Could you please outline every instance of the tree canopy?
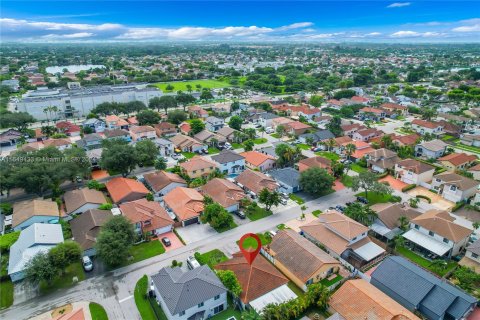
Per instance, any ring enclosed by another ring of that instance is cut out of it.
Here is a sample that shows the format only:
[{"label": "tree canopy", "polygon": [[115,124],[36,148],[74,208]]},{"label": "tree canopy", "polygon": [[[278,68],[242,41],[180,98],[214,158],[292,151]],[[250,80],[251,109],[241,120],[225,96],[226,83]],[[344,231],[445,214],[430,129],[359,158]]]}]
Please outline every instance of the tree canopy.
[{"label": "tree canopy", "polygon": [[300,178],[299,182],[304,191],[310,194],[318,195],[331,189],[334,183],[334,177],[329,174],[326,170],[321,168],[316,167],[314,168],[310,168],[304,171],[300,174]]},{"label": "tree canopy", "polygon": [[96,248],[97,254],[108,266],[117,266],[128,260],[130,249],[134,242],[135,236],[133,225],[123,216],[114,216],[104,224],[97,238]]}]

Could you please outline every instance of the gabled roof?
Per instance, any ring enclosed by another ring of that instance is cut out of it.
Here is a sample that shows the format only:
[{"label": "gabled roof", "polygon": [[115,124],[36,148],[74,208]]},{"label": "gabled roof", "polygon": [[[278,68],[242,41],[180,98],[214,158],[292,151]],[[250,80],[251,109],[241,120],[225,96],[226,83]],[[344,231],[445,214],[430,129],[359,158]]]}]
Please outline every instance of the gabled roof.
[{"label": "gabled roof", "polygon": [[477,300],[446,281],[437,277],[402,257],[396,256],[389,256],[381,263],[377,267],[371,275],[371,283],[376,286],[394,299],[401,299],[406,302],[413,305],[418,309],[426,308],[437,315],[440,319],[445,313],[456,319],[461,319]]},{"label": "gabled roof", "polygon": [[243,156],[233,151],[229,150],[222,150],[219,154],[215,155],[212,156],[211,159],[218,163],[222,164],[241,160],[245,159]]},{"label": "gabled roof", "polygon": [[104,135],[108,138],[113,138],[118,137],[129,136],[129,132],[123,129],[109,129],[111,130],[106,130],[104,131]]},{"label": "gabled roof", "polygon": [[227,290],[212,270],[206,265],[191,270],[183,271],[180,267],[172,268],[168,267],[160,269],[158,273],[151,276],[154,285],[172,315],[176,315],[207,300],[212,299],[216,296],[227,292]]},{"label": "gabled roof", "polygon": [[154,201],[149,201],[146,199],[142,199],[138,200],[124,203],[119,206],[122,213],[125,217],[133,223],[142,223],[146,221],[150,221],[150,225],[142,225],[143,231],[150,231],[154,230],[171,225],[173,225],[173,221],[162,206],[158,202]]},{"label": "gabled roof", "polygon": [[133,126],[130,128],[130,132],[137,134],[149,132],[155,132],[155,129],[153,127],[149,126]]},{"label": "gabled roof", "polygon": [[416,144],[417,140],[421,137],[417,134],[413,133],[413,134],[406,135],[404,136],[400,136],[400,135],[392,137],[392,141],[394,142],[396,141],[404,145],[412,146]]},{"label": "gabled roof", "polygon": [[434,176],[434,178],[442,180],[443,182],[447,184],[456,186],[459,189],[465,191],[477,186],[480,184],[480,182],[454,173],[445,172],[445,173],[438,174]]},{"label": "gabled roof", "polygon": [[419,119],[415,119],[412,121],[412,125],[416,125],[422,127],[428,128],[430,129],[434,129],[440,126],[442,126],[438,123],[437,123],[429,121]]},{"label": "gabled roof", "polygon": [[438,139],[436,139],[429,141],[425,141],[418,144],[420,146],[428,150],[434,151],[438,151],[445,150],[448,145],[444,142]]},{"label": "gabled roof", "polygon": [[331,131],[327,130],[320,130],[312,133],[308,133],[300,135],[300,137],[305,139],[312,138],[312,139],[314,142],[318,141],[322,141],[332,139],[336,138],[335,137]]},{"label": "gabled roof", "polygon": [[112,199],[115,203],[120,202],[126,197],[133,193],[137,193],[147,195],[149,192],[147,188],[143,184],[136,180],[126,178],[118,177],[112,179],[106,183],[106,187]]},{"label": "gabled roof", "polygon": [[460,241],[471,235],[471,233],[474,231],[470,229],[455,223],[454,220],[456,220],[447,213],[449,212],[438,210],[432,209],[420,215],[411,221],[411,222],[421,226],[426,229],[435,233],[454,242]]},{"label": "gabled roof", "polygon": [[158,192],[172,183],[177,183],[187,185],[187,182],[177,174],[165,171],[158,171],[150,173],[144,174],[144,179],[153,190],[153,191]]},{"label": "gabled roof", "polygon": [[477,240],[466,248],[469,251],[478,255],[480,255],[480,239]]},{"label": "gabled roof", "polygon": [[455,166],[457,166],[470,163],[476,160],[477,160],[477,156],[473,155],[469,155],[465,153],[452,153],[450,154],[442,157],[437,160],[439,161],[443,161],[448,162],[454,165]]},{"label": "gabled roof", "polygon": [[263,164],[265,161],[270,160],[275,161],[275,158],[269,155],[264,154],[256,151],[247,151],[239,154],[245,157],[245,161],[257,167]]},{"label": "gabled roof", "polygon": [[287,168],[278,169],[270,171],[269,174],[272,177],[276,180],[282,183],[292,187],[295,187],[299,185],[300,176],[300,172],[299,171],[294,169],[295,168],[285,167]]},{"label": "gabled roof", "polygon": [[398,162],[397,163],[398,166],[405,169],[410,170],[414,173],[419,174],[433,170],[435,170],[435,167],[429,164],[413,159],[405,159]]},{"label": "gabled roof", "polygon": [[197,190],[188,188],[181,187],[177,187],[171,191],[164,197],[164,201],[167,206],[173,211],[180,221],[190,219],[199,216],[204,209],[203,197]]},{"label": "gabled roof", "polygon": [[247,169],[235,178],[236,181],[250,190],[257,194],[262,190],[266,188],[271,191],[275,190],[279,187],[275,180],[261,172]]},{"label": "gabled roof", "polygon": [[215,269],[224,270],[230,270],[234,272],[242,288],[240,299],[246,304],[270,292],[275,289],[288,283],[289,280],[269,262],[262,256],[259,254],[250,266],[241,252],[237,253],[233,254],[233,258],[224,262],[220,263],[215,266]]},{"label": "gabled roof", "polygon": [[356,279],[354,280],[349,280],[342,285],[332,296],[329,302],[330,306],[346,320],[374,319],[383,320],[419,320],[418,317],[378,289],[363,279]]},{"label": "gabled roof", "polygon": [[242,199],[243,199],[247,196],[242,189],[232,182],[226,179],[214,178],[201,187],[202,192],[207,195],[211,197],[214,201],[220,203],[223,207],[227,208],[238,203]]},{"label": "gabled roof", "polygon": [[205,157],[201,156],[195,156],[188,161],[186,162],[180,163],[179,166],[188,172],[204,169],[212,167],[217,168],[217,164]]},{"label": "gabled roof", "polygon": [[408,206],[404,206],[398,203],[393,204],[391,203],[379,203],[371,206],[371,209],[375,211],[378,215],[378,219],[388,228],[392,230],[400,226],[399,218],[403,216],[405,217],[410,221],[417,217],[422,213]]},{"label": "gabled roof", "polygon": [[70,225],[73,237],[73,240],[80,244],[83,250],[87,250],[94,247],[96,243],[96,239],[100,231],[100,228],[113,216],[110,210],[106,210],[90,209],[70,221]]},{"label": "gabled roof", "polygon": [[45,200],[41,199],[35,199],[33,200],[28,200],[14,203],[13,208],[12,227],[16,228],[15,227],[34,216],[51,216],[53,220],[53,218],[59,218],[59,211],[57,203],[49,199]]},{"label": "gabled roof", "polygon": [[271,243],[265,248],[270,254],[300,280],[306,282],[325,265],[341,265],[338,261],[329,255],[314,244],[293,230],[289,229],[285,229],[278,232],[273,238]]},{"label": "gabled roof", "polygon": [[314,156],[316,157],[307,158],[303,159],[298,162],[298,164],[302,164],[310,168],[322,168],[328,170],[331,168],[332,162],[331,160],[320,156]]},{"label": "gabled roof", "polygon": [[94,189],[83,188],[80,189],[68,191],[64,194],[64,198],[66,210],[67,213],[70,213],[78,209],[84,205],[88,203],[93,204],[102,204],[108,202],[102,192]]},{"label": "gabled roof", "polygon": [[20,235],[17,241],[11,246],[10,251],[8,269],[8,274],[12,274],[24,270],[26,263],[38,253],[41,252],[47,252],[56,245],[64,241],[62,230],[60,224],[53,224],[35,223],[21,231]]},{"label": "gabled roof", "polygon": [[231,135],[235,132],[238,131],[234,129],[229,127],[223,127],[217,131],[217,134],[224,137],[227,137]]}]

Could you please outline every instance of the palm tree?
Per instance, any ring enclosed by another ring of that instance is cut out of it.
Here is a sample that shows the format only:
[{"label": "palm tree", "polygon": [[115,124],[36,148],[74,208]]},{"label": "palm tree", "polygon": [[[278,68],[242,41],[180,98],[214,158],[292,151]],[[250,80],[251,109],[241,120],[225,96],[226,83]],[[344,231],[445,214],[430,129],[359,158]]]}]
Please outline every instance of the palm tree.
[{"label": "palm tree", "polygon": [[[51,112],[52,111],[55,116],[56,114],[59,110],[60,109],[56,106],[52,106],[51,108]],[[53,118],[54,124],[57,119],[56,115],[54,119]]]},{"label": "palm tree", "polygon": [[476,221],[475,223],[474,221],[472,225],[475,230],[479,229],[480,227],[480,222]]},{"label": "palm tree", "polygon": [[401,230],[406,231],[407,227],[408,227],[409,221],[407,217],[405,216],[400,216],[398,219],[398,221],[400,225],[400,229],[403,229]]},{"label": "palm tree", "polygon": [[394,242],[395,248],[402,247],[405,245],[405,241],[403,237],[399,235],[400,236],[398,236],[394,238]]},{"label": "palm tree", "polygon": [[350,143],[345,146],[345,152],[347,156],[347,159],[351,160],[350,159],[352,155],[356,150],[356,146],[354,144]]},{"label": "palm tree", "polygon": [[241,314],[241,319],[244,320],[261,320],[261,318],[255,310],[255,309],[252,308],[248,311],[246,311]]},{"label": "palm tree", "polygon": [[330,139],[326,142],[327,150],[330,151],[331,151],[336,144],[335,140],[333,139],[334,138]]},{"label": "palm tree", "polygon": [[50,117],[46,114],[49,112],[49,108],[51,107],[45,107],[43,110],[43,111],[45,114],[47,118],[47,126],[49,126]]}]

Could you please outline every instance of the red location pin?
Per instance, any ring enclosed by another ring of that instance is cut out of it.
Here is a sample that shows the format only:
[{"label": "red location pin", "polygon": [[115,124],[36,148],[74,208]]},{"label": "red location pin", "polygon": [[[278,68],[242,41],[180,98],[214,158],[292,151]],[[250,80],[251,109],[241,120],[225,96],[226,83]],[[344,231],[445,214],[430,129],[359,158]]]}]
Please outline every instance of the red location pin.
[{"label": "red location pin", "polygon": [[[262,246],[260,238],[256,234],[252,233],[248,233],[244,235],[243,235],[240,240],[239,242],[239,246],[242,253],[249,264],[251,265],[260,251]],[[257,243],[257,247],[256,249],[250,248],[244,248],[243,246],[244,242],[247,238],[251,238],[255,239]]]}]

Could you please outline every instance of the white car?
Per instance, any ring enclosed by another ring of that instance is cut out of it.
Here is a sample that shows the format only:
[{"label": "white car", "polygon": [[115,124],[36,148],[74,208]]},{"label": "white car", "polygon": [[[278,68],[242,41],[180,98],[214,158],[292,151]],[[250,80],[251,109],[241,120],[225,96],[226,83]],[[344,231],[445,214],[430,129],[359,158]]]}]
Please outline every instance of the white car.
[{"label": "white car", "polygon": [[192,270],[196,268],[200,267],[200,265],[199,263],[194,257],[190,256],[187,259],[187,264],[188,268]]},{"label": "white car", "polygon": [[93,264],[89,256],[83,256],[82,259],[82,263],[84,270],[88,272],[89,271],[93,270]]}]

